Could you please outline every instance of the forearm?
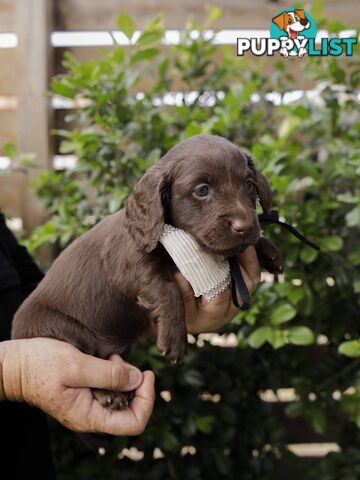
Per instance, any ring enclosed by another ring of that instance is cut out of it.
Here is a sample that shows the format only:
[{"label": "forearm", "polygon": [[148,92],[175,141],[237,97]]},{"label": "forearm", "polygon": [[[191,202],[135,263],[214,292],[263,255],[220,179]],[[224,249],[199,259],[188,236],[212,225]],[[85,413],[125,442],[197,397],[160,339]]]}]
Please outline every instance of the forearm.
[{"label": "forearm", "polygon": [[0,401],[2,401],[6,399],[5,392],[3,385],[3,366],[5,354],[5,348],[3,344],[6,342],[0,342]]},{"label": "forearm", "polygon": [[21,383],[21,364],[19,346],[19,340],[10,340],[6,341],[0,342],[0,401],[7,400],[23,401]]},{"label": "forearm", "polygon": [[[142,372],[118,358],[110,360],[104,360],[84,354],[71,345],[57,340],[46,338],[32,338],[0,342],[0,400],[24,401],[42,410],[56,419],[68,428],[83,432],[98,432],[116,435],[138,435],[142,433],[150,416],[154,402],[154,376],[152,372]],[[109,389],[115,391],[126,391],[135,390],[135,397],[127,411],[112,411],[110,416],[109,411],[95,401],[91,392],[91,388]],[[133,370],[138,371],[134,379]]]}]

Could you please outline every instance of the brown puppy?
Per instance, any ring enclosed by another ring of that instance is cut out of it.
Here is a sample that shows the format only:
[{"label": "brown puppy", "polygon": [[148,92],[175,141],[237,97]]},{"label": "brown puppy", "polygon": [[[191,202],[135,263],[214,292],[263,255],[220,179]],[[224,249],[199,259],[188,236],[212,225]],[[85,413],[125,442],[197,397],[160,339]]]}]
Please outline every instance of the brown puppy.
[{"label": "brown puppy", "polygon": [[[217,136],[198,135],[179,143],[160,159],[138,182],[128,200],[125,209],[107,217],[63,251],[37,288],[22,305],[14,317],[12,338],[51,337],[69,342],[88,354],[106,358],[113,353],[123,354],[130,344],[146,336],[151,321],[155,321],[157,328],[157,348],[171,361],[180,360],[186,352],[187,336],[182,297],[172,275],[174,267],[166,251],[158,242],[165,222],[180,228],[193,236],[205,250],[228,256],[244,250],[248,245],[256,245],[262,265],[275,274],[283,270],[280,254],[270,242],[260,237],[260,228],[255,209],[257,197],[265,211],[271,209],[271,192],[265,177],[256,170],[251,159],[234,145],[225,139]],[[127,405],[128,397],[112,392],[95,391],[94,395],[105,407],[120,408]]]}]

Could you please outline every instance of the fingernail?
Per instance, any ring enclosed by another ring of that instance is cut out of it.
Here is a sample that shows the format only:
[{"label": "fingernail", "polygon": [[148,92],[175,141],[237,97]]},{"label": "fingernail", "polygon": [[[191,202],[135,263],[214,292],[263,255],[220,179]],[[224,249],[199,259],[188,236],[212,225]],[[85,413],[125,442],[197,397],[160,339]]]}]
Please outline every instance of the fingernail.
[{"label": "fingernail", "polygon": [[131,369],[129,372],[129,383],[132,384],[137,384],[140,379],[141,372],[135,369]]}]

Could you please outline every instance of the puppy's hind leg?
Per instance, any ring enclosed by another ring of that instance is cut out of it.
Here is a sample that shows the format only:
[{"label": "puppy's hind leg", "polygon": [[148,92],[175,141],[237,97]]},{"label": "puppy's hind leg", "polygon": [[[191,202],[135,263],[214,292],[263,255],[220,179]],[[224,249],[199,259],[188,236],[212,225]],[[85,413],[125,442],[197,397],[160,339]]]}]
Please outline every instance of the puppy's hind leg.
[{"label": "puppy's hind leg", "polygon": [[96,389],[92,388],[92,393],[95,399],[105,408],[113,410],[120,410],[128,408],[131,402],[135,396],[135,391],[123,392],[117,392],[109,390],[101,389]]},{"label": "puppy's hind leg", "polygon": [[[113,410],[120,410],[128,408],[135,395],[134,391],[121,392],[104,389],[93,388],[92,391],[93,397],[105,408]],[[120,347],[109,340],[102,339],[97,342],[96,356],[103,359],[109,359],[114,352],[122,357],[127,353],[128,349],[126,345]],[[117,359],[112,361],[118,361]]]}]

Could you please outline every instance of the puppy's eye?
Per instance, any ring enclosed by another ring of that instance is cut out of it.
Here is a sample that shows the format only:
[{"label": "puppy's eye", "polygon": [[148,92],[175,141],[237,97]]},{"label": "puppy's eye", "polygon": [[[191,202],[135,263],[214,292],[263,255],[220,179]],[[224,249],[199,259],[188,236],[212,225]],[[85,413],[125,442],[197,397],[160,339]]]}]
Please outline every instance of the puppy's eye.
[{"label": "puppy's eye", "polygon": [[249,178],[247,179],[246,179],[245,183],[245,187],[247,192],[251,192],[253,191],[255,187],[255,183]]},{"label": "puppy's eye", "polygon": [[197,196],[202,198],[207,196],[209,192],[209,186],[206,184],[202,184],[198,186],[193,190],[193,194]]},{"label": "puppy's eye", "polygon": [[293,23],[293,19],[291,18],[289,18],[288,21],[289,24],[292,24]]}]

